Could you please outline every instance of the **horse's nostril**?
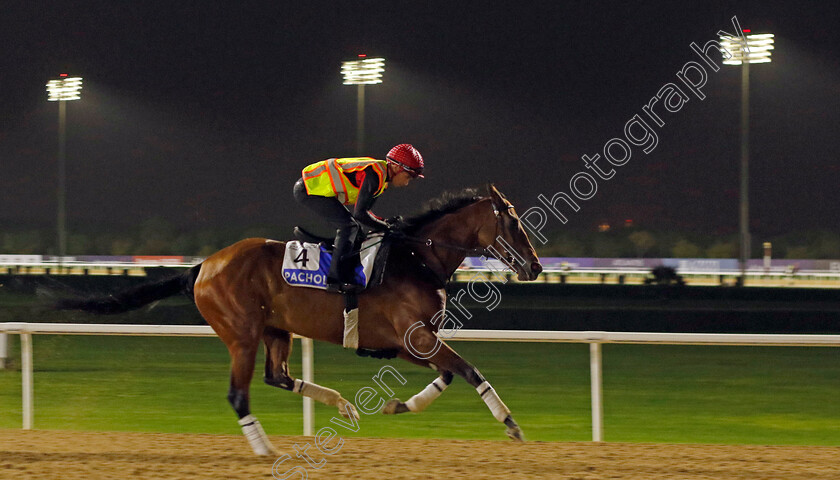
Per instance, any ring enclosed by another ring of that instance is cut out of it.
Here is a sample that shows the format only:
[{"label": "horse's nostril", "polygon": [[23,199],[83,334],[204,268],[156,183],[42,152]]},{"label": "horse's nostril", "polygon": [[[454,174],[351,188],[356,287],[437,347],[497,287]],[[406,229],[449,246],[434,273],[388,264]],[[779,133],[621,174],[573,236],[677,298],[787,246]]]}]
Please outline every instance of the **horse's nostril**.
[{"label": "horse's nostril", "polygon": [[542,272],[543,268],[539,262],[533,262],[531,265],[531,269],[534,273],[538,274]]}]

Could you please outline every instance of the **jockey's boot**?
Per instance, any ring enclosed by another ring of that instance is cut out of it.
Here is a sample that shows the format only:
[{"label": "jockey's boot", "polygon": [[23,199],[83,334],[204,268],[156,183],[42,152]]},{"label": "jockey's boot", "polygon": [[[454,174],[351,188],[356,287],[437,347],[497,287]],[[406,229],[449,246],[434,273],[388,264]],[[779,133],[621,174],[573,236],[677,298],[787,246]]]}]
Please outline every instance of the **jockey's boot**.
[{"label": "jockey's boot", "polygon": [[335,239],[332,260],[326,283],[327,291],[344,293],[355,292],[360,292],[363,286],[354,283],[352,265],[347,265],[352,259],[351,254],[359,228],[357,224],[353,223],[339,228]]}]

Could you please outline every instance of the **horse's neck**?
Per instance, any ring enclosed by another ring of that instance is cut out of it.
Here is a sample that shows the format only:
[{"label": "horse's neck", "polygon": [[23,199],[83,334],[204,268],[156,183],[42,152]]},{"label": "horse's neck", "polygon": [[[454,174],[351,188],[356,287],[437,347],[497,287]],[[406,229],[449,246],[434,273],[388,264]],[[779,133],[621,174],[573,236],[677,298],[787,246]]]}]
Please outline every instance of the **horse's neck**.
[{"label": "horse's neck", "polygon": [[[436,263],[439,267],[441,276],[448,278],[461,264],[467,255],[468,250],[479,248],[478,241],[478,232],[483,218],[481,210],[484,205],[486,198],[450,213],[431,223],[420,231],[422,237],[432,240],[433,249],[423,249],[422,255],[427,264]],[[434,248],[435,244],[439,248]]]}]

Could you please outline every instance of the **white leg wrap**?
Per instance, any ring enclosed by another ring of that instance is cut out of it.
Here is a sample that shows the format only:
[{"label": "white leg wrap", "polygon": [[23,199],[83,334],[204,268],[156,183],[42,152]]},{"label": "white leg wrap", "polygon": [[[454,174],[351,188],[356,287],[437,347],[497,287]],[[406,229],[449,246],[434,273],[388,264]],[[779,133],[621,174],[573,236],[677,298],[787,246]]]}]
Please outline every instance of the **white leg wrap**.
[{"label": "white leg wrap", "polygon": [[344,348],[350,348],[357,349],[359,345],[358,324],[358,307],[348,312],[349,311],[344,310],[344,333],[343,344]]},{"label": "white leg wrap", "polygon": [[275,451],[259,422],[254,416],[250,414],[238,420],[239,424],[242,428],[243,433],[256,455],[273,455]]},{"label": "white leg wrap", "polygon": [[479,385],[476,389],[479,394],[489,408],[491,412],[499,422],[503,422],[511,412],[503,402],[490,384],[486,381]]},{"label": "white leg wrap", "polygon": [[440,396],[442,392],[449,386],[439,377],[423,390],[409,399],[405,404],[409,411],[416,413],[422,411],[430,405],[434,400]]},{"label": "white leg wrap", "polygon": [[293,392],[312,398],[315,400],[330,406],[337,406],[340,399],[342,398],[339,392],[313,383],[305,382],[296,378],[294,383]]}]

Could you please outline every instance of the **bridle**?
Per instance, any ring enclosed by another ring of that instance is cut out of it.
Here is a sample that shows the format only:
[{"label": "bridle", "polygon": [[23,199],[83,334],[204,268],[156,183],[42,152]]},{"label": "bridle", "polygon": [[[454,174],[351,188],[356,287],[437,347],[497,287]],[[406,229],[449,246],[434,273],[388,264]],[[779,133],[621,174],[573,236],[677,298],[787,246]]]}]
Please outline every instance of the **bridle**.
[{"label": "bridle", "polygon": [[[486,258],[495,257],[490,249],[492,248],[497,252],[506,250],[499,245],[498,239],[502,230],[502,211],[493,203],[491,198],[491,205],[496,221],[494,237],[494,242],[490,246],[481,248],[468,248],[457,245],[434,241],[430,238],[426,238],[403,235],[399,235],[399,238],[407,242],[416,243],[427,247],[431,250],[435,247],[463,252],[467,256],[473,253]],[[445,278],[418,258],[422,267],[430,271],[442,286],[445,286],[456,269],[448,273],[444,272]],[[509,253],[504,262],[508,265],[512,265],[513,261],[512,257]],[[509,204],[504,208],[509,211],[514,209],[514,205]],[[438,263],[442,265],[438,257],[432,253],[438,261]]]},{"label": "bridle", "polygon": [[[493,254],[488,250],[492,246],[496,252],[507,251],[503,246],[499,245],[500,232],[502,229],[502,224],[503,220],[502,215],[496,205],[491,202],[493,209],[493,211],[497,219],[493,245],[484,249],[486,252]],[[508,252],[504,262],[510,269],[516,271],[513,267],[513,255]],[[505,209],[509,212],[514,209],[514,205],[509,203],[508,203]]]}]

